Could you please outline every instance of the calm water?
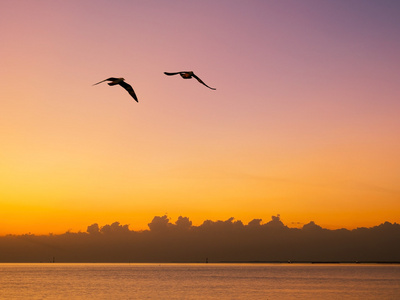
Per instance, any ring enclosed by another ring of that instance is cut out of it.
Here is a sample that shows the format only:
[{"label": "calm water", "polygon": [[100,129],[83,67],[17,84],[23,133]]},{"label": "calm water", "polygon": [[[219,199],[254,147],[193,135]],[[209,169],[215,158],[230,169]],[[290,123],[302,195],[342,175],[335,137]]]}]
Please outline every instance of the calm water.
[{"label": "calm water", "polygon": [[56,264],[0,264],[0,299],[284,299],[400,299],[400,265],[358,265],[274,264]]}]

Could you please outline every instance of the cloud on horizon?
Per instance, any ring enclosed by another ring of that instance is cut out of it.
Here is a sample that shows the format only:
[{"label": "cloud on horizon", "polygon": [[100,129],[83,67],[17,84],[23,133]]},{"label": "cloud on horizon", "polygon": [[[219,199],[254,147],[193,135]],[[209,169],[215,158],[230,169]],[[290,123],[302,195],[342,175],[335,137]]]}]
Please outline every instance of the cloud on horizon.
[{"label": "cloud on horizon", "polygon": [[205,220],[200,226],[193,226],[189,218],[180,216],[174,224],[166,215],[156,217],[148,224],[150,230],[138,231],[130,230],[128,225],[123,225],[118,222],[100,227],[97,223],[88,226],[86,232],[68,232],[58,235],[9,235],[0,237],[0,262],[51,262],[54,256],[57,262],[204,262],[207,258],[209,262],[270,261],[312,262],[319,261],[329,262],[344,261],[348,262],[363,261],[367,262],[378,261],[383,262],[400,261],[400,224],[386,222],[374,227],[366,228],[329,230],[323,228],[312,221],[300,228],[290,228],[282,222],[279,215],[273,216],[269,222],[263,224],[261,219],[254,219],[246,225],[232,217],[224,221]]}]

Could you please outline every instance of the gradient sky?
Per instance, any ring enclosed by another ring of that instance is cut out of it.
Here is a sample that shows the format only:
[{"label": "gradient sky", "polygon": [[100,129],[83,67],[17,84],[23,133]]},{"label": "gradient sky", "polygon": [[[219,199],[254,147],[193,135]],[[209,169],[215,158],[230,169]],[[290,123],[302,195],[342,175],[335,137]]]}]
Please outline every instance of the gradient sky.
[{"label": "gradient sky", "polygon": [[[168,214],[174,221],[180,215],[189,217],[196,226],[207,219],[224,220],[233,217],[246,223],[257,217],[267,222],[271,215],[279,214],[286,225],[295,226],[313,221],[326,228],[373,226],[385,221],[400,223],[400,2],[396,0],[283,1],[178,1],[23,1],[1,0],[0,5],[0,142],[0,235],[32,232],[40,234],[85,230],[91,223],[108,224],[118,221],[136,230],[145,229],[155,215]],[[134,88],[139,99],[137,104],[122,88],[91,84],[112,76],[125,78]],[[192,80],[164,76],[163,71],[171,72],[191,69],[209,85],[218,89],[213,91]]]}]

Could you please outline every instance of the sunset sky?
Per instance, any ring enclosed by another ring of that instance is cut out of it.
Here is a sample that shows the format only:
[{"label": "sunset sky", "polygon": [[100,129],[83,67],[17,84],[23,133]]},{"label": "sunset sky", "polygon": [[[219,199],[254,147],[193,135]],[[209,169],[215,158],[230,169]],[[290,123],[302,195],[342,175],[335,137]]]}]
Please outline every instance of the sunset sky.
[{"label": "sunset sky", "polygon": [[[206,220],[224,220],[233,217],[246,223],[256,218],[269,222],[271,215],[280,214],[282,221],[289,226],[298,227],[311,221],[325,228],[352,228],[377,225],[385,221],[400,223],[400,0],[305,1],[239,0],[100,1],[1,0],[0,8],[0,235],[29,233],[42,234],[85,230],[92,223],[103,225],[117,221],[135,230],[146,229],[154,216],[168,215],[174,222],[179,216],[187,216],[196,226]],[[138,104],[119,86],[91,85],[109,77],[124,77],[133,87],[139,99]],[[191,69],[206,83],[217,90],[210,90],[193,79],[187,80],[162,74]]]}]

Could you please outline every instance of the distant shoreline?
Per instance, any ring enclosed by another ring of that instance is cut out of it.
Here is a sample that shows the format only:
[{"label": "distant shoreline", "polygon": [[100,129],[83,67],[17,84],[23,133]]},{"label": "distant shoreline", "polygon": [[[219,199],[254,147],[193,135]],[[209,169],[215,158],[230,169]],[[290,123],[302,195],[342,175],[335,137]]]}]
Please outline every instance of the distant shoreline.
[{"label": "distant shoreline", "polygon": [[229,263],[233,264],[237,263],[240,264],[244,263],[249,264],[400,264],[400,261],[221,261],[217,263]]},{"label": "distant shoreline", "polygon": [[[199,261],[185,262],[179,262],[175,261],[169,262],[64,262],[60,261],[54,263],[61,264],[205,264],[203,265],[212,264],[267,264],[288,264],[286,265],[295,264],[354,264],[352,265],[361,264],[380,264],[384,265],[393,264],[400,264],[400,261],[222,261],[212,262],[212,261],[208,263]],[[55,262],[14,262],[0,262],[0,264],[52,264]]]}]

